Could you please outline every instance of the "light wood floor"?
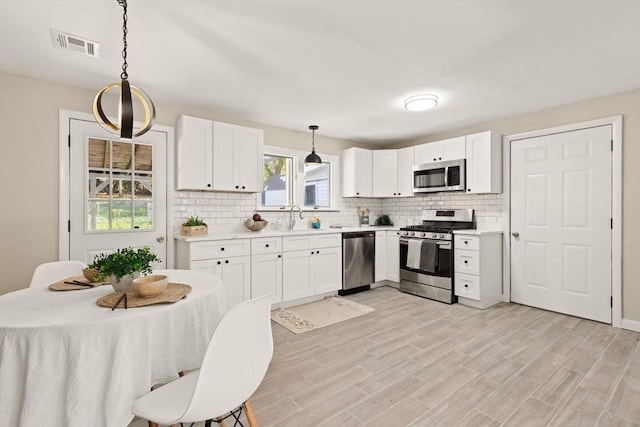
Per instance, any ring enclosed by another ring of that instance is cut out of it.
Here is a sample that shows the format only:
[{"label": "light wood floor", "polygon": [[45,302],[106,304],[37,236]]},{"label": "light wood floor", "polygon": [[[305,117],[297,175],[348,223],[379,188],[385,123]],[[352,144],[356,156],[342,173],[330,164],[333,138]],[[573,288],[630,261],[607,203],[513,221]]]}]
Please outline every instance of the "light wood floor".
[{"label": "light wood floor", "polygon": [[275,352],[267,376],[251,401],[260,426],[335,426],[413,426],[640,426],[640,334],[581,319],[514,304],[503,303],[486,310],[477,310],[457,304],[451,306],[402,293],[391,287],[382,287],[348,297],[376,309],[373,313],[297,336],[273,322]]}]

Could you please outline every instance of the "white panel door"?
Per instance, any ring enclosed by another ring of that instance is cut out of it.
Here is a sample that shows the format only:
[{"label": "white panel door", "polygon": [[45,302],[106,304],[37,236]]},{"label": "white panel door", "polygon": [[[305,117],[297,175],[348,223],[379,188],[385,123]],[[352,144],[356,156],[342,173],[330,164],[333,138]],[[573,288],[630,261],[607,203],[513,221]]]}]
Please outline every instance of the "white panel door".
[{"label": "white panel door", "polygon": [[235,166],[238,161],[236,149],[237,127],[226,123],[214,122],[213,125],[213,189],[223,191],[236,191],[236,186]]},{"label": "white panel door", "polygon": [[314,293],[318,294],[332,291],[336,291],[342,288],[342,247],[333,247],[331,248],[324,248],[314,251],[312,270],[314,286]]},{"label": "white panel door", "polygon": [[264,295],[271,294],[272,298],[272,304],[282,302],[282,255],[277,253],[268,253],[270,254],[252,255],[251,260],[251,275],[252,279],[251,292],[251,298],[256,298]]},{"label": "white panel door", "polygon": [[153,268],[166,268],[166,213],[168,209],[166,199],[166,159],[167,133],[158,131],[151,131],[132,141],[124,141],[105,131],[95,122],[76,119],[70,119],[70,170],[69,183],[70,233],[69,258],[90,263],[98,253],[110,253],[116,249],[131,246],[135,248],[147,246],[163,261],[159,264],[155,264]]},{"label": "white panel door", "polygon": [[234,257],[222,260],[222,274],[221,278],[225,291],[229,308],[248,300],[251,298],[251,256],[244,256],[242,257]]},{"label": "white panel door", "polygon": [[374,150],[372,153],[372,193],[373,197],[391,197],[397,195],[397,169],[398,165],[397,150]]},{"label": "white panel door", "polygon": [[612,160],[611,143],[612,133],[610,125],[515,141],[511,145],[511,297],[515,302],[604,322],[611,323],[611,209],[612,195],[611,168]]},{"label": "white panel door", "polygon": [[312,257],[311,250],[300,250],[302,251],[283,252],[283,301],[287,301],[314,295],[314,289],[312,279]]}]

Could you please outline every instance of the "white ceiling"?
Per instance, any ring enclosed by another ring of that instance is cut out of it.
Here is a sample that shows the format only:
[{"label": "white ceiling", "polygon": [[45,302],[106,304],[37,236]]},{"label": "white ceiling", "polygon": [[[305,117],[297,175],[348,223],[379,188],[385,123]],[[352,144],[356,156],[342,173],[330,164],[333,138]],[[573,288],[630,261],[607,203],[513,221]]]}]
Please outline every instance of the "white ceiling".
[{"label": "white ceiling", "polygon": [[[160,111],[163,103],[184,104],[267,125],[306,131],[309,124],[319,124],[319,134],[355,141],[382,144],[407,140],[501,117],[510,116],[640,87],[640,0],[563,0],[549,1],[507,0],[341,1],[285,1],[169,1],[129,0],[129,80],[150,94]],[[119,79],[122,47],[121,8],[115,0],[0,0],[0,70],[96,90]],[[101,43],[101,58],[95,59],[54,48],[50,32],[52,28]],[[438,94],[441,104],[433,111],[419,113],[403,110],[403,98],[421,92]]]}]

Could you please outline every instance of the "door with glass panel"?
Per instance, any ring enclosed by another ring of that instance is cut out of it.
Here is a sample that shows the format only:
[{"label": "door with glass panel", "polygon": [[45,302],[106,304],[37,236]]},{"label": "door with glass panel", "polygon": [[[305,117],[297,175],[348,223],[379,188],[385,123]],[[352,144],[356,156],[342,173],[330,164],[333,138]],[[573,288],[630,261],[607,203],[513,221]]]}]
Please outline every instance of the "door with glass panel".
[{"label": "door with glass panel", "polygon": [[148,246],[162,259],[162,263],[154,267],[159,268],[166,266],[166,151],[167,133],[153,130],[132,141],[121,140],[116,136],[105,131],[95,122],[70,119],[70,233],[69,258],[90,263],[96,254],[130,246],[136,248]]}]

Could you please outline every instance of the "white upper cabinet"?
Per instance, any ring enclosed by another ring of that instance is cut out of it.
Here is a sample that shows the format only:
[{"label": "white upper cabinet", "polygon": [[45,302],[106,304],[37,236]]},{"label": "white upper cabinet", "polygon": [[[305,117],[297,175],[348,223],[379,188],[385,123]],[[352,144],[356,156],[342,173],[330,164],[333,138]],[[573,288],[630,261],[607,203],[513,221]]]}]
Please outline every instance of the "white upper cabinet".
[{"label": "white upper cabinet", "polygon": [[176,173],[177,185],[178,190],[188,189],[199,190],[211,190],[213,185],[212,166],[212,154],[213,122],[210,120],[186,116],[180,116],[177,122],[176,128],[177,138],[177,169]]},{"label": "white upper cabinet", "polygon": [[215,190],[225,191],[260,192],[260,178],[263,148],[263,131],[256,129],[219,122],[213,122],[213,185]]},{"label": "white upper cabinet", "polygon": [[398,161],[397,163],[398,167],[397,182],[397,196],[404,197],[408,197],[413,196],[413,172],[412,167],[414,163],[414,147],[406,147],[408,148],[399,149],[397,157]]},{"label": "white upper cabinet", "polygon": [[198,118],[186,116],[180,116],[176,125],[177,141],[177,159],[176,178],[178,190],[203,190],[249,192],[259,192],[261,188],[262,155],[263,151],[263,130],[255,129]]},{"label": "white upper cabinet", "polygon": [[372,197],[372,150],[353,147],[342,151],[341,159],[342,179],[342,197]]},{"label": "white upper cabinet", "polygon": [[423,144],[414,147],[414,164],[418,165],[444,161],[456,160],[465,158],[466,140],[464,136],[444,140]]},{"label": "white upper cabinet", "polygon": [[392,149],[388,150],[374,150],[372,153],[372,170],[376,172],[372,174],[373,181],[372,186],[372,195],[375,197],[391,197],[397,195],[398,159],[397,150]]},{"label": "white upper cabinet", "polygon": [[501,135],[495,133],[491,131],[486,131],[479,133],[466,136],[466,179],[467,193],[471,194],[486,193],[502,193],[502,154]]},{"label": "white upper cabinet", "polygon": [[412,146],[404,149],[376,150],[372,151],[372,193],[373,197],[406,197],[413,196],[412,187],[412,171],[414,150]]}]

